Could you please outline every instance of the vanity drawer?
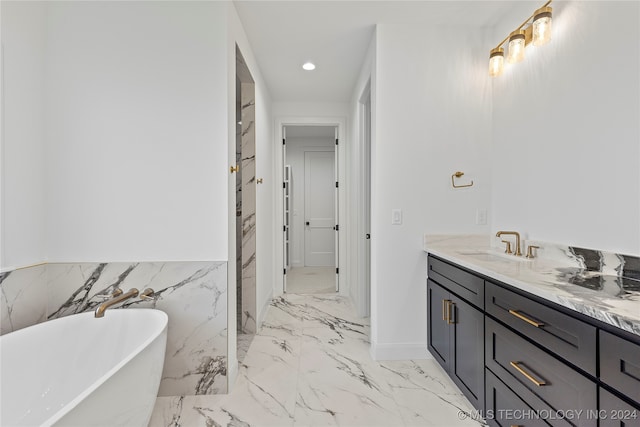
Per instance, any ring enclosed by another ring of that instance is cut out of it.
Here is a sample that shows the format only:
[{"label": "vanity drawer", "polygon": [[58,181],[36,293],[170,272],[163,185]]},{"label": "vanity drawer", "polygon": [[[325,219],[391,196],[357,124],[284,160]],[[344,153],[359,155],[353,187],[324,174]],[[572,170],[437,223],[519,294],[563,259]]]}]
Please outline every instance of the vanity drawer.
[{"label": "vanity drawer", "polygon": [[485,311],[543,347],[569,361],[591,375],[596,376],[596,337],[597,329],[593,326],[544,305],[526,297],[490,282],[486,282],[485,297]]},{"label": "vanity drawer", "polygon": [[[552,413],[584,411],[594,411],[597,407],[597,385],[589,379],[550,354],[532,344],[492,319],[486,318],[485,323],[485,358],[486,366],[525,402],[535,410]],[[598,423],[596,419],[581,418],[579,419],[553,419],[551,425],[567,425],[594,426]]]},{"label": "vanity drawer", "polygon": [[491,426],[507,427],[517,425],[517,426],[528,427],[549,426],[543,420],[530,416],[534,412],[531,408],[489,370],[487,369],[485,373],[486,377],[486,409],[485,414],[487,423]]},{"label": "vanity drawer", "polygon": [[640,345],[614,335],[605,331],[599,330],[600,372],[600,380],[636,402],[640,403]]},{"label": "vanity drawer", "polygon": [[458,267],[430,256],[428,258],[428,277],[462,298],[476,306],[482,308],[484,303],[484,280]]},{"label": "vanity drawer", "polygon": [[600,427],[640,427],[640,409],[631,405],[604,389],[600,388],[600,405],[599,409],[600,421]]}]

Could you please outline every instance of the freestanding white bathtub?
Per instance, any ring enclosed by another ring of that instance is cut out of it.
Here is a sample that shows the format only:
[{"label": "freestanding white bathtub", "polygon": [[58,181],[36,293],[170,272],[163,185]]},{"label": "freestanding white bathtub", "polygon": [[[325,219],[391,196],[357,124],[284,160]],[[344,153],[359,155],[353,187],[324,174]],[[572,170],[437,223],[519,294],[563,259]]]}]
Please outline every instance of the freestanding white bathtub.
[{"label": "freestanding white bathtub", "polygon": [[0,337],[0,425],[4,427],[23,426],[147,426],[154,406],[161,378],[166,346],[167,315],[158,309],[108,309],[103,318],[94,318],[94,312],[83,313],[41,323]]}]

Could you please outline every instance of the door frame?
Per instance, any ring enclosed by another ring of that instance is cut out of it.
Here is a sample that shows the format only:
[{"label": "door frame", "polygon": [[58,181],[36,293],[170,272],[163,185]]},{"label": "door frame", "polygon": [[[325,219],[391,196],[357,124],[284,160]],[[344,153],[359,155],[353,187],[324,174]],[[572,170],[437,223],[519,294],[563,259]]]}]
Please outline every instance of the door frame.
[{"label": "door frame", "polygon": [[[338,130],[338,138],[339,142],[336,152],[341,161],[337,164],[337,169],[339,181],[338,194],[338,212],[337,223],[340,227],[336,234],[339,252],[338,276],[339,294],[348,295],[347,273],[349,268],[346,258],[347,251],[346,244],[349,227],[345,208],[346,204],[346,189],[347,185],[345,161],[346,157],[346,118],[342,117],[276,117],[274,131],[274,171],[275,181],[280,185],[275,185],[274,204],[275,208],[274,217],[274,228],[278,236],[282,236],[282,231],[284,226],[283,195],[282,187],[284,166],[283,133],[284,126],[335,126]],[[274,242],[274,297],[284,294],[285,279],[284,270],[284,245],[283,238],[276,238]]]}]

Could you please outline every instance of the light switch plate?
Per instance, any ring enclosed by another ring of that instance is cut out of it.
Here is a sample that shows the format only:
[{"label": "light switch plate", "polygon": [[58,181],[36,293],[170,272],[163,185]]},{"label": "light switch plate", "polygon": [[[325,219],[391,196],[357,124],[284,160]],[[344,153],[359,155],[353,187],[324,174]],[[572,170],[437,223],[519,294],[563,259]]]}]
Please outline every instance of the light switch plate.
[{"label": "light switch plate", "polygon": [[487,223],[487,210],[485,209],[477,209],[476,212],[476,225],[486,225]]},{"label": "light switch plate", "polygon": [[402,210],[400,209],[392,209],[392,225],[401,225],[402,223]]}]

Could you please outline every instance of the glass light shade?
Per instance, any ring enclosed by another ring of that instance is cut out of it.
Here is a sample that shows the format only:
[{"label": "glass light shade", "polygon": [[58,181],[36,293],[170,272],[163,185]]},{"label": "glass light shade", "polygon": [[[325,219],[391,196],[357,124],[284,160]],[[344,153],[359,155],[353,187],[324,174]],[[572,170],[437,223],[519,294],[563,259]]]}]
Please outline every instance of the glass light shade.
[{"label": "glass light shade", "polygon": [[503,71],[504,61],[504,50],[501,48],[498,48],[491,50],[490,54],[489,69],[489,75],[492,77],[497,77],[501,75]]},{"label": "glass light shade", "polygon": [[537,10],[534,14],[534,18],[532,26],[533,28],[533,42],[534,46],[541,46],[548,43],[551,39],[552,17],[552,7],[545,7]]},{"label": "glass light shade", "polygon": [[522,30],[517,30],[512,32],[509,38],[507,62],[511,64],[520,62],[524,60],[525,52],[525,32]]}]

